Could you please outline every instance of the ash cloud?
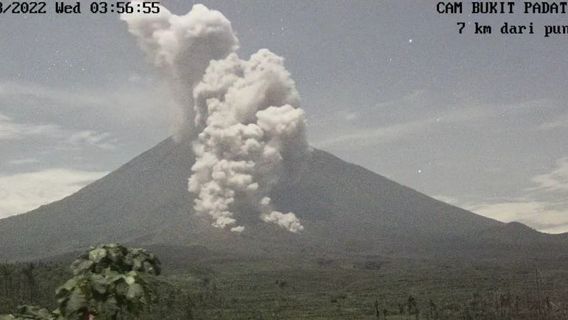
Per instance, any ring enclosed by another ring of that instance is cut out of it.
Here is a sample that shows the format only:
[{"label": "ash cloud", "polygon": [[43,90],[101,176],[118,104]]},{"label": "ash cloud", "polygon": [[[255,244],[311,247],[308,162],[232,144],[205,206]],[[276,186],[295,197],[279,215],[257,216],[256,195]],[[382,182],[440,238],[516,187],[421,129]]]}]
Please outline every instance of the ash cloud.
[{"label": "ash cloud", "polygon": [[174,137],[178,140],[195,135],[192,124],[194,118],[192,94],[193,88],[201,79],[211,60],[224,58],[239,48],[239,42],[232,28],[230,21],[219,11],[211,10],[200,4],[196,4],[186,15],[180,16],[171,13],[167,8],[160,6],[160,14],[127,14],[121,15],[121,19],[127,23],[129,32],[136,37],[140,48],[144,51],[151,63],[160,69],[172,86],[179,108],[179,113],[176,118],[178,122],[175,126]]},{"label": "ash cloud", "polygon": [[128,15],[120,18],[128,23],[128,28],[154,65],[161,69],[171,82],[182,113],[176,136],[179,143],[192,143],[196,158],[188,185],[189,191],[197,195],[194,206],[197,213],[210,216],[215,227],[226,229],[239,233],[246,229],[238,222],[239,216],[254,212],[264,222],[273,224],[295,233],[303,230],[303,225],[293,212],[283,213],[275,210],[271,202],[270,194],[276,184],[294,181],[305,166],[310,153],[306,137],[306,123],[304,111],[299,107],[300,99],[293,80],[285,68],[283,59],[266,49],[261,49],[247,60],[240,59],[236,53],[238,42],[229,22],[220,12],[209,9],[202,5],[195,5],[189,13],[183,16],[176,16],[163,7],[159,15]]}]

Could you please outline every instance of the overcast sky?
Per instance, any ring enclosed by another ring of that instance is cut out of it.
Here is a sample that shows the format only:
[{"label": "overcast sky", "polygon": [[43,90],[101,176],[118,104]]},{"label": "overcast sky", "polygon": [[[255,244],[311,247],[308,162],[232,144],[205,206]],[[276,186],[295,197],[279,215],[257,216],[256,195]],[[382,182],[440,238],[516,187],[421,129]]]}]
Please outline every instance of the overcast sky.
[{"label": "overcast sky", "polygon": [[[439,16],[434,9],[434,1],[203,1],[208,7],[219,10],[231,21],[241,43],[240,56],[245,57],[263,47],[285,57],[287,67],[296,81],[309,122],[309,141],[314,145],[434,197],[503,221],[520,221],[542,231],[557,233],[568,231],[568,35],[542,38],[542,24],[563,24],[565,16]],[[171,94],[155,70],[150,66],[116,14],[67,16],[28,16],[4,14],[0,20],[0,217],[21,213],[69,194],[117,167],[169,136],[171,132]],[[505,20],[515,23],[535,22],[536,35],[516,36],[457,34],[456,21],[491,23],[498,27]],[[191,8],[191,1],[162,1],[173,13],[184,14]]]}]

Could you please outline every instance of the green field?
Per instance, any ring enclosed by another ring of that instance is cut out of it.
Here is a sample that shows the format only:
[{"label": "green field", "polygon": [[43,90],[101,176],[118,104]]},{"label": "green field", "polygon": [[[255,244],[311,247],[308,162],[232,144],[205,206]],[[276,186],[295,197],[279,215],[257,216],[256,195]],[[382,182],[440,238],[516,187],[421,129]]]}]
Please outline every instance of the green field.
[{"label": "green field", "polygon": [[[568,268],[561,262],[535,262],[500,265],[485,261],[480,262],[437,261],[413,259],[369,257],[336,260],[328,258],[304,259],[289,257],[285,259],[205,259],[194,263],[166,266],[160,281],[158,299],[150,308],[145,319],[377,319],[377,309],[381,318],[396,319],[564,319],[568,300]],[[33,272],[34,281],[22,271],[28,265],[17,265],[10,278],[1,273],[0,300],[0,313],[10,312],[17,304],[28,303],[54,306],[52,291],[69,276],[63,264],[36,265]],[[409,296],[417,302],[409,306]]]}]

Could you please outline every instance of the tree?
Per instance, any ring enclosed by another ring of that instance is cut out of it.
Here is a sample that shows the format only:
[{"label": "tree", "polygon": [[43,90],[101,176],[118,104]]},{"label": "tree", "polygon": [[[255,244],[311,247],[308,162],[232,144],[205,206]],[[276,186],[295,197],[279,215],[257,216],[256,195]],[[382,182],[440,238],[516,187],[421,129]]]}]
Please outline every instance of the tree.
[{"label": "tree", "polygon": [[439,317],[438,308],[437,306],[431,298],[429,301],[429,312],[428,314],[430,319],[435,320],[437,320]]},{"label": "tree", "polygon": [[73,263],[71,267],[74,277],[57,290],[56,295],[61,315],[73,319],[80,319],[90,315],[105,319],[116,319],[120,313],[126,312],[137,315],[150,300],[152,291],[149,285],[149,279],[146,275],[160,275],[160,261],[152,254],[142,249],[131,249],[115,244],[111,244],[92,248]]},{"label": "tree", "polygon": [[8,295],[12,293],[12,276],[15,271],[15,269],[13,265],[6,263],[2,264],[0,264],[0,276],[1,274],[3,279],[4,285],[4,295]]},{"label": "tree", "polygon": [[34,271],[36,267],[34,263],[28,263],[22,268],[21,273],[23,274],[27,284],[29,292],[29,301],[33,303],[36,290],[36,282],[35,275]]},{"label": "tree", "polygon": [[377,320],[380,319],[380,311],[378,299],[376,299],[374,303],[375,315],[375,316]]},{"label": "tree", "polygon": [[414,315],[417,319],[419,312],[418,311],[416,299],[411,295],[408,297],[407,304],[407,308],[408,314],[409,316]]},{"label": "tree", "polygon": [[20,307],[15,315],[0,316],[0,320],[16,320],[25,319],[48,320],[86,320],[95,317],[99,320],[116,320],[120,314],[129,313],[137,316],[154,296],[151,286],[152,276],[160,275],[161,270],[158,258],[142,249],[130,249],[117,244],[110,244],[92,248],[75,260],[71,266],[74,276],[56,290],[56,297],[59,308],[52,312],[42,308],[26,306]]}]

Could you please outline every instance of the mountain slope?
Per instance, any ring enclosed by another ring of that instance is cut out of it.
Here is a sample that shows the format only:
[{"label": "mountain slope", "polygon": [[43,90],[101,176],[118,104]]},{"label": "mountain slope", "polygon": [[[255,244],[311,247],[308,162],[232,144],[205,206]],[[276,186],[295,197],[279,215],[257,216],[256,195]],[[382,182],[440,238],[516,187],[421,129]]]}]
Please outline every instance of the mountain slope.
[{"label": "mountain slope", "polygon": [[[246,225],[246,232],[240,235],[212,228],[206,218],[194,216],[192,207],[193,195],[187,192],[187,180],[194,157],[189,144],[177,144],[171,139],[167,139],[108,175],[63,200],[44,206],[25,214],[0,220],[0,260],[15,260],[45,258],[81,249],[95,243],[116,241],[141,245],[204,246],[214,251],[250,255],[277,255],[309,251],[336,254],[354,253],[377,254],[381,253],[416,254],[450,247],[460,251],[464,248],[461,244],[475,245],[478,234],[488,234],[483,239],[484,243],[501,242],[511,237],[519,237],[518,232],[496,236],[491,234],[506,225],[446,204],[398,184],[358,166],[347,163],[326,152],[314,150],[308,169],[297,183],[277,187],[272,194],[276,207],[282,211],[294,211],[302,220],[306,230],[300,234],[292,234],[250,216],[239,217]],[[546,243],[559,243],[559,237],[541,234],[530,229],[521,232],[529,233]]]}]

